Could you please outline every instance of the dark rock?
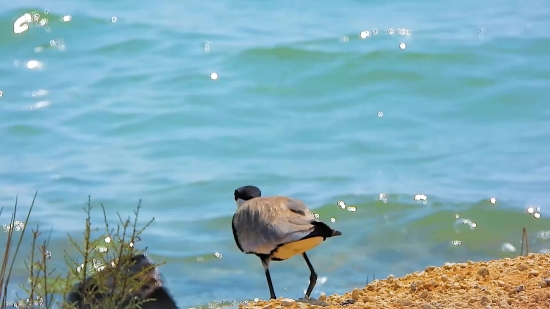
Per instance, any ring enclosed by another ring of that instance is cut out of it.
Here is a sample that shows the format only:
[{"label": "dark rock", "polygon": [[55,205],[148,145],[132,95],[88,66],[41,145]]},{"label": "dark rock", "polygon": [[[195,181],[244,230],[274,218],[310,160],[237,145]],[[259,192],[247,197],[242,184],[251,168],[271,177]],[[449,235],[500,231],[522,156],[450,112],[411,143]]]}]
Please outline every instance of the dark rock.
[{"label": "dark rock", "polygon": [[[138,291],[128,291],[120,301],[119,308],[124,308],[129,304],[132,299],[145,300],[149,300],[140,305],[141,309],[179,309],[176,305],[172,297],[163,283],[162,277],[156,268],[150,267],[153,265],[146,255],[136,255],[129,260],[133,263],[127,270],[131,276],[138,274],[148,267],[152,268],[139,278],[143,283]],[[111,298],[108,292],[99,292],[102,291],[110,291],[114,283],[114,276],[110,274],[106,277],[105,282],[100,283],[102,286],[101,290],[98,286],[97,278],[93,276],[86,278],[86,280],[75,285],[73,289],[67,296],[66,302],[70,304],[74,304],[74,308],[83,309],[101,308],[102,300]],[[89,293],[87,300],[86,304],[84,301],[86,293]],[[103,269],[101,272],[108,271]]]},{"label": "dark rock", "polygon": [[343,306],[350,305],[355,303],[355,300],[351,299],[348,299],[348,300],[341,302],[341,304],[339,305]]}]

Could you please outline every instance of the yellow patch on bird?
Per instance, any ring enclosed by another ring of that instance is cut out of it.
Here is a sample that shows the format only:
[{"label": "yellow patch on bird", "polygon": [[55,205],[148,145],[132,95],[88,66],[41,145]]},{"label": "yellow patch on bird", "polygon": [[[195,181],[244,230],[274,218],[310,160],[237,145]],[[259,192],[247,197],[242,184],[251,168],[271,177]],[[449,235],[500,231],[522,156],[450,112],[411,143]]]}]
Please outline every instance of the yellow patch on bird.
[{"label": "yellow patch on bird", "polygon": [[323,237],[314,237],[288,243],[278,248],[273,257],[284,260],[289,258],[295,255],[301,254],[307,251],[312,249],[317,246],[323,242]]}]

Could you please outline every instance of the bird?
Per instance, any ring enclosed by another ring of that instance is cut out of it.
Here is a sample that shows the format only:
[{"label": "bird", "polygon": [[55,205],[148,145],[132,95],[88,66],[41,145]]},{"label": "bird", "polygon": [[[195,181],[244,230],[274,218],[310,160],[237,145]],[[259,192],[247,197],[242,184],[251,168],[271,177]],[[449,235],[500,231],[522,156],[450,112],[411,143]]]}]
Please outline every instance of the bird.
[{"label": "bird", "polygon": [[327,238],[342,235],[340,231],[332,229],[326,224],[318,220],[301,200],[284,196],[278,196],[262,197],[260,189],[252,185],[238,187],[234,192],[234,198],[237,205],[237,209],[232,219],[232,227],[234,239],[238,248],[246,254],[254,254],[261,259],[269,289],[271,299],[276,299],[269,269],[270,261],[283,261],[301,253],[310,271],[310,281],[305,296],[309,300],[317,279],[317,274],[305,252],[319,245]]}]

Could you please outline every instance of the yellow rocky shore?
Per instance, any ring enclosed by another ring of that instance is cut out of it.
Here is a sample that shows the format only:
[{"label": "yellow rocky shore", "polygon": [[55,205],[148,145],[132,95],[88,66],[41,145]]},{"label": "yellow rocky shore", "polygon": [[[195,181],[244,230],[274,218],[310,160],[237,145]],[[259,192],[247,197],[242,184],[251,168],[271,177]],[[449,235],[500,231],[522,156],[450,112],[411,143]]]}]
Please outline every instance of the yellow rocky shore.
[{"label": "yellow rocky shore", "polygon": [[375,280],[364,287],[342,295],[321,296],[318,300],[304,300],[280,299],[269,301],[258,301],[239,306],[240,308],[269,309],[342,308],[388,309],[399,308],[442,309],[471,308],[494,309],[498,308],[517,309],[541,309],[550,308],[550,254],[531,254],[525,257],[509,258],[484,262],[448,263],[440,267],[430,266],[423,271],[412,273],[400,278],[389,277],[383,280]]}]

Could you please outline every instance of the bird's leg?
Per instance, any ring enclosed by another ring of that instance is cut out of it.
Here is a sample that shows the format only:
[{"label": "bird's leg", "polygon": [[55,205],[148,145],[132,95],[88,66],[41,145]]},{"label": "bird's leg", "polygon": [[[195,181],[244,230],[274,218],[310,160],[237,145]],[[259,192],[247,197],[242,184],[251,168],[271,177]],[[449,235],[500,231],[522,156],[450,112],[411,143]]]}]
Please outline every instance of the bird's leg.
[{"label": "bird's leg", "polygon": [[306,298],[308,298],[309,299],[317,280],[317,275],[314,269],[305,252],[302,254],[304,258],[310,271],[310,280],[306,293]]},{"label": "bird's leg", "polygon": [[270,298],[272,299],[276,299],[276,298],[272,282],[269,269],[269,260],[265,259],[262,258],[262,264],[264,268],[266,277],[270,292]]}]

